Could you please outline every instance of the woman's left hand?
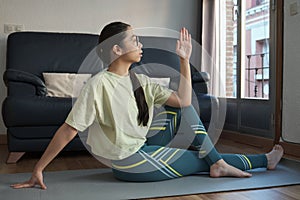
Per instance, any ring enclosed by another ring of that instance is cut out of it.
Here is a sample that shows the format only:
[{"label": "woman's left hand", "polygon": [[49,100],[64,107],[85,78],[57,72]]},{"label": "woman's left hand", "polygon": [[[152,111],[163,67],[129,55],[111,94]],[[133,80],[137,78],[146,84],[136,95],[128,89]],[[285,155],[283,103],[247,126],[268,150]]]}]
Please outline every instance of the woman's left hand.
[{"label": "woman's left hand", "polygon": [[180,37],[178,41],[177,39],[176,52],[181,59],[188,60],[190,59],[192,51],[191,36],[186,28],[182,28],[180,32]]}]

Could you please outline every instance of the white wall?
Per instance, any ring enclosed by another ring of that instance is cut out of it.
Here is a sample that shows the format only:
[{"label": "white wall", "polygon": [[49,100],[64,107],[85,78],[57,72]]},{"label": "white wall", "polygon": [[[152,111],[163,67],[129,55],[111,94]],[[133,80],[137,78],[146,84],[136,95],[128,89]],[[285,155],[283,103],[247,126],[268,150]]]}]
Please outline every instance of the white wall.
[{"label": "white wall", "polygon": [[[4,34],[4,24],[23,24],[26,30],[60,32],[72,32],[99,33],[103,26],[112,21],[120,20],[129,23],[135,28],[152,27],[158,27],[178,30],[183,26],[187,27],[195,39],[197,31],[198,4],[198,0],[0,0],[0,70],[1,80],[5,67],[6,44],[7,34]],[[0,102],[2,103],[6,95],[6,89],[2,80],[0,81]],[[0,134],[5,134],[5,127],[2,121],[2,115],[0,121]]]},{"label": "white wall", "polygon": [[[299,36],[300,30],[300,0],[285,0],[284,3],[284,53],[283,76],[283,100],[282,131],[282,135],[284,140],[295,143],[300,143],[300,83],[300,44],[300,40]],[[291,16],[290,13],[290,4],[297,1],[299,14]]]}]

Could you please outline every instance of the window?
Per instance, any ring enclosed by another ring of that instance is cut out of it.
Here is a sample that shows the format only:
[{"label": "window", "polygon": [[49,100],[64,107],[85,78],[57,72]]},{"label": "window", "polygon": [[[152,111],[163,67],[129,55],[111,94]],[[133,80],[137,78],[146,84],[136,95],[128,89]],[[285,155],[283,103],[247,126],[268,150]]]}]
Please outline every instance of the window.
[{"label": "window", "polygon": [[276,20],[275,16],[276,8],[272,6],[269,0],[260,1],[248,0],[220,0],[217,5],[219,8],[216,17],[218,21],[217,25],[218,29],[216,41],[217,45],[216,56],[218,59],[216,62],[216,67],[220,72],[217,80],[226,80],[221,83],[221,81],[216,82],[219,88],[225,88],[223,92],[213,94],[219,96],[220,99],[225,99],[227,104],[226,116],[224,126],[224,130],[236,131],[254,135],[272,138],[274,135],[275,82],[275,40],[275,31]]},{"label": "window", "polygon": [[[249,0],[245,1],[237,0],[221,0],[219,5],[220,7],[219,17],[218,15],[220,31],[219,35],[225,35],[225,41],[220,40],[219,49],[218,51],[220,59],[219,58],[220,74],[225,77],[220,77],[225,80],[226,88],[226,92],[222,92],[223,96],[230,98],[261,99],[269,99],[269,52],[270,8],[270,4],[269,0]],[[238,3],[244,5],[238,8]]]}]

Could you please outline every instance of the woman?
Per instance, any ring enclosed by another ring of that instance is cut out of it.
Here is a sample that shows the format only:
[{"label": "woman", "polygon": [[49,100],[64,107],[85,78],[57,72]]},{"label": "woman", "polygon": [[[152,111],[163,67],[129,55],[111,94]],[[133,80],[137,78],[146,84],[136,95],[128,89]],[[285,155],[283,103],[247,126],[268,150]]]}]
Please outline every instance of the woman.
[{"label": "woman", "polygon": [[[134,34],[131,26],[121,22],[114,22],[104,27],[100,34],[98,52],[100,58],[108,64],[108,69],[96,75],[86,84],[63,125],[59,128],[43,155],[34,168],[31,179],[26,182],[12,185],[13,188],[24,188],[39,185],[42,189],[46,189],[42,173],[45,168],[64,147],[75,137],[78,132],[94,126],[99,127],[96,131],[89,132],[87,142],[94,154],[111,160],[114,176],[119,179],[127,181],[157,181],[179,177],[201,172],[209,172],[211,177],[231,176],[236,177],[248,177],[252,175],[244,170],[260,167],[265,167],[269,169],[275,169],[283,154],[282,146],[275,145],[272,151],[266,154],[254,155],[219,154],[210,141],[200,119],[191,105],[191,94],[192,90],[189,60],[192,53],[191,36],[185,28],[181,29],[180,36],[176,46],[176,52],[180,59],[180,70],[181,76],[178,91],[174,92],[150,81],[147,76],[136,74],[129,69],[132,63],[140,61],[142,54],[142,45]],[[166,147],[181,126],[196,135],[191,143],[197,150],[193,151]],[[153,117],[153,108],[155,104],[165,105],[166,110]],[[124,119],[119,117],[119,113],[127,113]],[[201,146],[206,139],[205,147]]]}]

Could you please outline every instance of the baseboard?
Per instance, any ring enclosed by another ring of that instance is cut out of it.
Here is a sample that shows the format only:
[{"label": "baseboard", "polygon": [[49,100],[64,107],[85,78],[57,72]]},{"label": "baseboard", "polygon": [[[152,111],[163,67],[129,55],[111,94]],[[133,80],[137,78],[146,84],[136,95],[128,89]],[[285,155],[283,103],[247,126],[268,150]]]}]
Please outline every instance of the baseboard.
[{"label": "baseboard", "polygon": [[[272,148],[274,144],[274,140],[272,139],[257,136],[253,136],[248,134],[244,134],[236,132],[226,130],[222,132],[221,137],[222,138],[237,142],[238,143],[245,144],[261,148],[266,151],[268,151]],[[293,156],[299,158],[300,158],[300,144],[296,144],[285,142],[280,142],[280,145],[282,145],[284,149],[285,153],[285,155]]]},{"label": "baseboard", "polygon": [[[221,138],[227,139],[235,142],[249,145],[262,148],[266,151],[269,151],[272,147],[274,145],[274,141],[271,139],[266,138],[257,136],[253,136],[248,134],[243,134],[236,132],[224,130],[221,135]],[[300,158],[300,144],[296,144],[285,142],[280,142],[280,143],[283,147],[285,151],[285,154],[293,156]],[[0,134],[0,145],[7,145],[7,135],[5,134]]]},{"label": "baseboard", "polygon": [[253,136],[248,134],[245,134],[237,132],[224,130],[223,131],[221,135],[221,138],[227,139],[238,143],[245,144],[260,148],[267,150],[271,149],[273,145],[273,140],[271,139],[266,138],[257,136]]},{"label": "baseboard", "polygon": [[7,145],[7,135],[5,134],[1,135],[3,134],[0,134],[0,145]]},{"label": "baseboard", "polygon": [[283,146],[285,153],[285,154],[297,157],[298,158],[300,158],[300,144],[296,144],[285,142],[281,142],[279,143]]}]

